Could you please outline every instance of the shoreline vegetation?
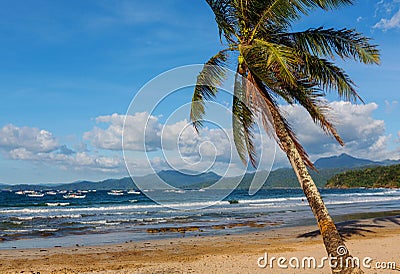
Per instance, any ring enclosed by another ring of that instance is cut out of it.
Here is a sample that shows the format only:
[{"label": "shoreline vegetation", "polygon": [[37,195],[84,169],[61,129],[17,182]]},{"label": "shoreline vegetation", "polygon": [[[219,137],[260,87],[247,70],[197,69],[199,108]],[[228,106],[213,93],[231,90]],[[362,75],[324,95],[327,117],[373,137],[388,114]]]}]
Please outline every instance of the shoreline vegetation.
[{"label": "shoreline vegetation", "polygon": [[328,180],[326,187],[331,188],[355,188],[359,187],[374,188],[400,188],[400,165],[382,166],[365,168],[358,170],[349,170],[334,176]]},{"label": "shoreline vegetation", "polygon": [[[319,269],[283,269],[266,267],[261,269],[257,265],[257,260],[267,252],[269,257],[283,257],[287,258],[313,256],[319,261],[324,255],[321,251],[323,244],[316,225],[308,226],[282,227],[254,233],[212,236],[185,237],[137,242],[127,242],[123,244],[92,246],[57,247],[41,249],[13,249],[0,251],[0,273],[139,273],[324,273],[329,272],[329,266]],[[358,215],[340,216],[345,220],[338,224],[338,229],[346,241],[346,245],[352,250],[352,255],[360,258],[369,257],[373,259],[371,269],[365,269],[367,273],[391,273],[396,270],[387,270],[383,272],[375,267],[375,262],[395,262],[398,270],[400,263],[398,256],[400,249],[397,244],[400,240],[400,218],[399,211],[392,212]],[[369,219],[350,219],[355,217],[369,217]],[[374,249],[370,246],[384,246],[385,248]]]}]

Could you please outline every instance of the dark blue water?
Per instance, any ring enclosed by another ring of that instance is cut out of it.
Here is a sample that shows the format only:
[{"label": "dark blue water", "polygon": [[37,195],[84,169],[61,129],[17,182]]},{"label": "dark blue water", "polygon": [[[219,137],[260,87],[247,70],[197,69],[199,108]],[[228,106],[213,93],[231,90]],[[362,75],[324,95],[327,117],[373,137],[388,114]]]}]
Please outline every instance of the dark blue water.
[{"label": "dark blue water", "polygon": [[[261,190],[255,195],[250,196],[246,191],[236,190],[220,202],[218,190],[205,190],[200,194],[198,190],[180,190],[172,197],[161,191],[153,193],[165,198],[160,205],[146,197],[146,193],[136,194],[110,195],[107,191],[87,192],[84,199],[66,199],[62,194],[50,195],[46,194],[42,197],[29,197],[25,194],[19,195],[13,192],[5,191],[0,192],[0,249],[15,247],[44,247],[58,245],[119,243],[125,241],[134,241],[165,237],[181,237],[180,233],[148,233],[148,229],[153,229],[180,227],[195,227],[199,229],[185,234],[188,235],[204,235],[248,232],[280,226],[311,224],[315,223],[310,209],[300,189],[273,189],[269,190]],[[332,216],[356,213],[365,213],[400,210],[400,190],[388,189],[322,189],[321,193]],[[217,227],[225,229],[214,229]]]}]

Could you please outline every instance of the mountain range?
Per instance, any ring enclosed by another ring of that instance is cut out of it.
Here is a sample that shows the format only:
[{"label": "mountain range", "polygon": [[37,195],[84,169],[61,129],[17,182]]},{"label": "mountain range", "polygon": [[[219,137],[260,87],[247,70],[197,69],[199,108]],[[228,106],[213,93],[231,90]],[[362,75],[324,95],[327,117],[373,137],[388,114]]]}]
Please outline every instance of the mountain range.
[{"label": "mountain range", "polygon": [[[171,170],[164,170],[157,173],[139,177],[127,177],[119,179],[108,179],[96,182],[90,181],[81,181],[70,183],[54,185],[10,185],[0,184],[0,188],[13,190],[26,189],[40,190],[45,189],[85,190],[92,189],[100,190],[121,189],[136,189],[138,188],[134,182],[153,182],[159,178],[174,187],[185,189],[197,189],[210,186],[222,178],[214,172],[209,172],[195,175],[187,170],[182,172]],[[373,161],[364,159],[356,158],[346,154],[340,154],[342,155],[323,158],[319,159],[314,163],[319,172],[309,171],[318,187],[324,187],[329,179],[335,175],[348,170],[360,169],[377,166],[386,166],[396,164],[400,164],[400,160]],[[268,171],[258,171],[256,175],[262,178],[267,178],[262,188],[291,187],[299,187],[299,184],[292,168],[280,168],[270,172],[268,176]],[[256,173],[248,173],[240,177],[227,177],[222,179],[224,182],[224,187],[230,187],[238,185],[237,188],[242,189],[248,189],[252,180]]]}]

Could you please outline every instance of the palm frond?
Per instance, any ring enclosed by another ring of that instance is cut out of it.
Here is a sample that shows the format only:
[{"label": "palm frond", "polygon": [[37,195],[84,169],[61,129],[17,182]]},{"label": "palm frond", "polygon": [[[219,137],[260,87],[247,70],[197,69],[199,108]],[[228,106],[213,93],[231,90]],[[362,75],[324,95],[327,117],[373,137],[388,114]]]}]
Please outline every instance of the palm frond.
[{"label": "palm frond", "polygon": [[302,1],[295,0],[291,1],[283,0],[275,0],[271,1],[254,1],[250,8],[255,16],[254,24],[250,40],[251,42],[259,30],[267,26],[272,24],[281,27],[285,28],[289,26],[291,22],[295,20],[300,18],[300,13],[307,13],[306,6]]},{"label": "palm frond", "polygon": [[206,1],[214,13],[216,22],[219,30],[219,34],[221,41],[224,34],[225,39],[230,42],[234,42],[234,37],[238,38],[237,34],[238,32],[238,21],[236,15],[236,10],[232,5],[231,0],[206,0]]},{"label": "palm frond", "polygon": [[255,39],[252,45],[239,47],[239,49],[244,58],[244,60],[249,68],[254,73],[265,82],[269,81],[271,77],[283,80],[288,86],[296,86],[297,82],[295,73],[293,73],[297,67],[300,61],[293,48],[261,40]]},{"label": "palm frond", "polygon": [[202,70],[198,76],[192,99],[191,107],[190,118],[195,129],[197,131],[203,126],[202,119],[205,112],[205,100],[209,100],[215,97],[217,90],[217,86],[220,85],[225,78],[226,69],[223,66],[227,59],[227,49],[219,52],[214,56],[204,65]]},{"label": "palm frond", "polygon": [[352,0],[293,0],[289,1],[285,0],[261,1],[249,1],[248,9],[255,15],[252,19],[253,23],[253,30],[249,41],[252,41],[256,36],[259,30],[267,27],[272,24],[284,29],[291,25],[291,22],[299,19],[302,15],[306,15],[313,9],[318,7],[326,10],[338,8],[340,6],[352,4]]},{"label": "palm frond", "polygon": [[303,62],[302,62],[300,71],[303,75],[303,77],[307,77],[309,81],[315,82],[321,89],[328,91],[337,91],[339,97],[348,101],[356,102],[358,98],[361,101],[363,101],[356,91],[354,83],[344,70],[336,66],[331,62],[325,59],[319,58],[315,56],[303,52],[299,53],[302,57]]},{"label": "palm frond", "polygon": [[338,8],[342,6],[349,5],[353,4],[354,1],[348,0],[317,0],[313,1],[309,1],[314,3],[323,9],[327,10],[334,9]]},{"label": "palm frond", "polygon": [[292,47],[297,47],[300,51],[305,51],[317,56],[324,57],[333,58],[335,54],[344,59],[353,59],[366,64],[379,64],[380,61],[379,52],[376,45],[372,45],[369,43],[371,39],[364,36],[354,30],[344,29],[338,30],[330,29],[319,28],[315,29],[309,29],[303,32],[286,33],[277,35],[285,38],[289,38]]},{"label": "palm frond", "polygon": [[[253,83],[255,87],[259,90],[259,94],[265,102],[265,104],[268,108],[268,111],[272,117],[273,125],[276,137],[276,140],[282,150],[288,155],[290,151],[290,146],[288,142],[293,142],[293,144],[296,148],[300,156],[305,164],[312,169],[316,170],[316,169],[305,150],[298,140],[294,132],[289,123],[284,116],[283,116],[279,107],[274,100],[270,95],[271,92],[267,86],[255,75],[253,75]],[[289,136],[289,139],[286,137]]]},{"label": "palm frond", "polygon": [[315,123],[323,129],[326,134],[331,135],[343,146],[344,142],[337,132],[336,129],[327,117],[327,114],[331,109],[324,98],[325,94],[315,87],[315,85],[306,81],[300,81],[297,89],[295,90],[286,89],[285,92],[291,95],[294,100],[294,103],[297,103],[304,107]]},{"label": "palm frond", "polygon": [[[220,38],[225,37],[231,50],[239,50],[239,75],[235,79],[233,103],[233,120],[234,140],[241,160],[247,165],[247,158],[254,166],[256,156],[253,141],[253,133],[254,120],[260,118],[267,133],[275,138],[282,150],[288,154],[293,152],[295,146],[305,164],[311,168],[315,168],[285,117],[284,113],[275,100],[277,98],[285,100],[289,104],[299,103],[309,113],[314,122],[341,144],[343,143],[335,128],[328,118],[330,107],[324,99],[325,92],[336,91],[341,98],[351,101],[361,100],[355,89],[355,85],[346,72],[331,61],[336,57],[358,61],[367,64],[379,64],[380,58],[377,46],[370,44],[370,39],[353,30],[343,29],[339,30],[319,28],[314,28],[301,32],[288,33],[288,30],[293,22],[316,8],[329,10],[352,4],[352,0],[206,0],[214,13],[219,30]],[[224,77],[223,65],[226,61],[225,52],[220,52],[208,61],[199,75],[193,97],[190,118],[196,130],[202,126],[202,120],[205,110],[205,101],[215,97],[218,85]]]},{"label": "palm frond", "polygon": [[245,78],[237,72],[235,76],[234,92],[232,110],[232,125],[234,142],[238,153],[240,158],[245,165],[247,165],[247,158],[254,168],[256,165],[256,154],[255,147],[253,143],[253,139],[254,137],[252,131],[253,130],[254,118],[247,96],[248,92],[247,87],[248,87],[246,78]]}]

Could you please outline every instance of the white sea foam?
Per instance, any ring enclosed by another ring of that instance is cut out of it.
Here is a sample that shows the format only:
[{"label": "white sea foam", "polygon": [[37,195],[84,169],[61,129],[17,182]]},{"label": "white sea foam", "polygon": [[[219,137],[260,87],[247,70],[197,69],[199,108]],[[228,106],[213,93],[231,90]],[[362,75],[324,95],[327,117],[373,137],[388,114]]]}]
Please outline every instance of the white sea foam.
[{"label": "white sea foam", "polygon": [[38,231],[43,232],[55,232],[59,230],[60,229],[54,228],[47,228],[43,229],[39,229]]},{"label": "white sea foam", "polygon": [[400,197],[382,197],[376,198],[354,198],[347,200],[337,201],[325,201],[325,204],[336,205],[344,204],[361,203],[383,202],[386,201],[395,201],[400,200]]},{"label": "white sea foam", "polygon": [[20,233],[30,232],[30,230],[24,229],[17,229],[13,230],[11,229],[2,230],[5,232]]},{"label": "white sea foam", "polygon": [[21,216],[15,217],[17,220],[22,221],[27,221],[35,219],[49,219],[66,218],[79,218],[83,217],[79,214],[68,214],[64,215],[46,215],[28,216]]},{"label": "white sea foam", "polygon": [[97,220],[95,221],[81,221],[78,223],[83,224],[106,224],[107,222],[107,220]]}]

